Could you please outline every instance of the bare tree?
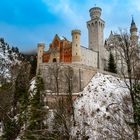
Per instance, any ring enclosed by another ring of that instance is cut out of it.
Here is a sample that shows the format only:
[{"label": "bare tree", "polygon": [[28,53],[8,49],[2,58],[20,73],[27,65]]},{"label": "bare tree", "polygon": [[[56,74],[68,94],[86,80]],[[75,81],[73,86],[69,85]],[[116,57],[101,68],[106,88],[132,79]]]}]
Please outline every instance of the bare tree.
[{"label": "bare tree", "polygon": [[48,67],[48,72],[50,76],[50,82],[48,86],[48,88],[52,90],[52,92],[55,92],[57,96],[58,94],[59,96],[59,91],[60,87],[59,89],[60,79],[60,71],[61,71],[60,67],[58,63],[55,63],[51,65]]},{"label": "bare tree", "polygon": [[51,139],[52,138],[60,140],[62,139],[66,140],[70,139],[71,135],[71,127],[76,124],[74,112],[73,99],[73,87],[74,73],[73,68],[69,66],[65,66],[54,63],[49,69],[50,75],[51,76],[50,79],[51,79],[49,85],[53,85],[54,86],[52,89],[53,91],[56,96],[51,96],[55,99],[52,106],[53,106],[53,112],[54,116],[52,126],[53,127],[52,132],[50,132]]},{"label": "bare tree", "polygon": [[73,86],[74,76],[74,72],[72,68],[73,67],[68,66],[67,71],[65,73],[66,80],[68,89],[67,88],[67,93],[68,95],[67,96],[68,104],[70,108],[71,113],[73,118],[73,124],[75,127],[76,123],[74,112],[74,108],[73,93]]},{"label": "bare tree", "polygon": [[107,112],[104,116],[104,118],[103,127],[101,127],[100,132],[101,132],[100,136],[99,136],[101,140],[104,139],[113,140],[117,139],[126,140],[135,140],[133,133],[133,128],[132,130],[130,123],[129,125],[130,120],[133,120],[133,111],[131,105],[130,107],[131,101],[131,99],[129,95],[124,95],[126,96],[123,96],[122,100],[119,104],[116,102],[109,104],[106,108],[106,112]]},{"label": "bare tree", "polygon": [[117,61],[118,65],[118,70],[124,80],[126,85],[129,90],[130,95],[131,99],[132,107],[133,112],[132,110],[133,122],[131,119],[129,124],[131,124],[134,133],[134,139],[136,140],[140,139],[138,137],[138,131],[139,127],[138,122],[138,106],[140,106],[140,104],[138,101],[137,103],[138,97],[139,96],[140,98],[140,95],[136,96],[136,92],[135,87],[138,85],[140,85],[140,79],[139,75],[140,73],[139,69],[140,61],[140,55],[138,48],[139,48],[138,43],[138,42],[132,40],[130,36],[126,30],[120,30],[119,34],[115,34],[113,40],[112,40],[114,48],[115,49],[116,49],[118,57]]}]

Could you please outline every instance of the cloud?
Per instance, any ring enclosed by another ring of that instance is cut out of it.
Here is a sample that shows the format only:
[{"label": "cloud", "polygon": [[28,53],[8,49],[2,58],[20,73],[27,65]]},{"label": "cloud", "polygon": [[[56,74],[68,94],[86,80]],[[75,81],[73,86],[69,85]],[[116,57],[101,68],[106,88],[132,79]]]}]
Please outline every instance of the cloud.
[{"label": "cloud", "polygon": [[41,1],[45,3],[43,4],[47,4],[46,5],[49,9],[50,11],[56,14],[60,14],[60,15],[69,13],[73,13],[71,8],[70,5],[70,1],[68,0],[63,1],[65,0],[43,0]]},{"label": "cloud", "polygon": [[58,33],[62,33],[61,31],[63,31],[63,34],[67,38],[71,40],[71,30],[76,29],[80,29],[82,33],[81,38],[82,45],[88,46],[87,45],[87,31],[86,22],[88,18],[87,19],[89,13],[88,12],[89,8],[87,11],[85,8],[83,8],[82,9],[84,1],[85,3],[86,1],[87,0],[83,0],[83,3],[82,2],[81,4],[81,0],[74,1],[68,0],[42,0],[45,4],[49,11],[58,16],[63,23],[60,30],[58,31],[57,29],[55,30],[59,32],[55,32]]},{"label": "cloud", "polygon": [[132,8],[133,8],[140,12],[140,1],[138,0],[132,0],[132,4],[133,4]]},{"label": "cloud", "polygon": [[[80,9],[77,7],[76,6],[76,2],[72,1],[72,2],[69,0],[42,0],[46,5],[50,12],[52,12],[52,13],[57,15],[58,16],[65,22],[67,22],[67,24],[72,24],[70,25],[76,24],[80,24],[80,20],[82,19],[81,12],[77,11]],[[77,8],[79,9],[76,9]]]},{"label": "cloud", "polygon": [[81,44],[87,47],[88,41],[88,31],[86,25],[86,21],[90,20],[89,9],[96,5],[102,8],[102,14],[101,18],[106,22],[105,27],[105,38],[107,37],[111,30],[116,30],[120,27],[129,27],[131,20],[131,15],[133,15],[137,26],[140,25],[140,21],[136,21],[139,19],[140,4],[139,0],[99,0],[4,0],[1,2],[0,15],[0,36],[6,38],[10,44],[14,44],[14,46],[22,46],[22,51],[31,48],[36,47],[37,42],[44,41],[48,46],[51,42],[55,34],[57,33],[64,36],[70,40],[71,40],[71,29],[81,29]]}]

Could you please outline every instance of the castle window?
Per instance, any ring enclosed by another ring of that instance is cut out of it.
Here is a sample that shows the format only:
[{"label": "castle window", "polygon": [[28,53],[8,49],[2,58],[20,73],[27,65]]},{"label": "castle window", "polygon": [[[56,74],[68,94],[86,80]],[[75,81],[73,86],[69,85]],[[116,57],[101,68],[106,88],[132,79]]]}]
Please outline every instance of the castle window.
[{"label": "castle window", "polygon": [[77,56],[77,53],[76,54]]},{"label": "castle window", "polygon": [[77,40],[77,35],[76,38]]},{"label": "castle window", "polygon": [[77,48],[77,43],[76,46]]}]

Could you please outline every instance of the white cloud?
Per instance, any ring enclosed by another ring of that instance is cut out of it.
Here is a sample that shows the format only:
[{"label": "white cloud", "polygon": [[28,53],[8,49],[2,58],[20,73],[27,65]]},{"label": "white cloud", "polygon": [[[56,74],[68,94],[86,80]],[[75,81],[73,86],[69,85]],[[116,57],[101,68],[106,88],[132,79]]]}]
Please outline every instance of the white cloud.
[{"label": "white cloud", "polygon": [[64,13],[69,12],[71,12],[71,10],[69,6],[69,1],[68,0],[62,1],[64,0],[43,0],[44,3],[49,7],[50,7],[51,11],[55,13],[60,12]]},{"label": "white cloud", "polygon": [[131,7],[139,11],[140,13],[140,1],[138,0],[133,0],[132,3],[133,6]]},{"label": "white cloud", "polygon": [[68,0],[63,1],[65,0],[42,0],[47,6],[49,9],[48,10],[55,14],[57,14],[57,15],[66,19],[69,18],[75,20],[76,19],[76,15],[74,10],[72,6],[70,5],[70,1]]},{"label": "white cloud", "polygon": [[[84,8],[80,7],[79,4],[77,6],[77,2],[72,1],[68,0],[42,0],[46,5],[49,9],[48,9],[51,13],[55,14],[60,18],[61,18],[63,22],[66,26],[65,28],[70,30],[66,31],[66,32],[70,34],[71,31],[71,30],[76,29],[80,29],[82,33],[81,39],[82,45],[88,46],[87,45],[87,36],[86,19],[84,11],[83,13]],[[88,12],[87,10],[87,14],[88,16]],[[69,35],[69,36],[70,37],[72,35]]]},{"label": "white cloud", "polygon": [[57,14],[57,16],[61,18],[65,23],[69,24],[69,26],[74,26],[81,27],[83,26],[83,22],[85,22],[84,16],[83,16],[81,8],[82,7],[76,6],[77,3],[73,1],[73,2],[69,0],[42,0],[47,6],[49,8],[48,10],[53,13],[56,14]]}]

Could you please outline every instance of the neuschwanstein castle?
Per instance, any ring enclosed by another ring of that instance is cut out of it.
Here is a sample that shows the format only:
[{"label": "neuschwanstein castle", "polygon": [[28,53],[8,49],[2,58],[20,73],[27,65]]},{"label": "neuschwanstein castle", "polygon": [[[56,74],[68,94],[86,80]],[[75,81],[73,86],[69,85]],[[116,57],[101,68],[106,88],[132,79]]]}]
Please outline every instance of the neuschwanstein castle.
[{"label": "neuschwanstein castle", "polygon": [[[112,32],[107,40],[104,40],[104,33],[105,21],[101,19],[101,15],[102,9],[98,7],[94,7],[89,10],[90,16],[91,19],[87,22],[88,34],[88,48],[84,47],[80,44],[80,41],[81,31],[76,29],[71,31],[72,39],[72,41],[67,40],[67,38],[63,37],[61,37],[56,34],[52,42],[49,47],[48,51],[44,51],[45,47],[45,43],[39,43],[38,46],[38,50],[37,67],[39,68],[41,63],[42,66],[43,64],[55,62],[67,64],[81,64],[87,66],[91,66],[91,67],[103,70],[106,68],[108,60],[108,56],[109,54],[107,48],[109,45],[110,41],[113,36]],[[130,27],[131,39],[133,39],[138,42],[137,29],[136,25],[135,23],[133,19]]]}]

